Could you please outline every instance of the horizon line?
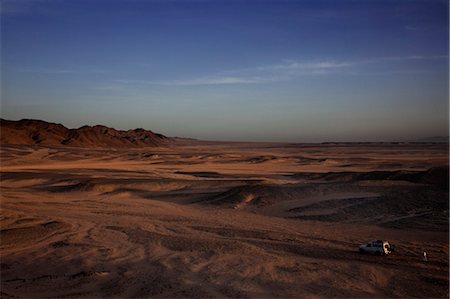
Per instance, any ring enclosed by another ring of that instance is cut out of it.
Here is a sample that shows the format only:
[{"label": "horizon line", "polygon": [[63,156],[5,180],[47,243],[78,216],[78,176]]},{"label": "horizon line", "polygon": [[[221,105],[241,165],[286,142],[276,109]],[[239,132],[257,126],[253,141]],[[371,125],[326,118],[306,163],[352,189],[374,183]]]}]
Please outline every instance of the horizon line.
[{"label": "horizon line", "polygon": [[[131,128],[125,129],[113,127],[101,124],[89,125],[84,125],[77,127],[69,127],[62,123],[33,118],[22,118],[18,120],[7,119],[3,117],[0,117],[0,121],[11,121],[15,122],[26,121],[37,121],[52,124],[61,125],[70,130],[76,130],[86,126],[91,127],[100,126],[115,129],[113,130],[124,131],[142,129],[166,136],[167,137],[175,139],[188,139],[202,142],[245,143],[255,143],[294,144],[381,144],[385,143],[390,144],[400,143],[404,144],[413,143],[426,143],[450,144],[450,135],[444,136],[426,136],[417,138],[413,140],[412,139],[398,140],[400,139],[382,140],[369,139],[365,140],[356,140],[352,141],[348,140],[344,141],[332,140],[333,139],[311,142],[300,141],[284,140],[281,141],[259,140],[252,139],[246,140],[218,139],[214,139],[179,136],[168,136],[159,132],[155,132],[151,129],[140,127]],[[440,141],[434,141],[431,139],[447,139]]]}]

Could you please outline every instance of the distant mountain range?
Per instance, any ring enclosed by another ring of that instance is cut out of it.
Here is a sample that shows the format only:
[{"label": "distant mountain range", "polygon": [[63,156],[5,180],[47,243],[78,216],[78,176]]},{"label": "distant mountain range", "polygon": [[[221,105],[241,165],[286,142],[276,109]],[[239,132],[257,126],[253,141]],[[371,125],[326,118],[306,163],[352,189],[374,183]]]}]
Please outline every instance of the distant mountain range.
[{"label": "distant mountain range", "polygon": [[51,123],[42,120],[26,119],[15,121],[0,119],[0,140],[1,144],[31,144],[51,146],[95,147],[155,147],[167,145],[172,139],[160,134],[140,128],[137,129],[124,131],[100,125],[92,126],[84,126],[77,129],[69,129],[61,124]]},{"label": "distant mountain range", "polygon": [[435,137],[430,137],[419,139],[421,140],[416,140],[416,142],[433,143],[449,143],[449,136],[433,136]]}]

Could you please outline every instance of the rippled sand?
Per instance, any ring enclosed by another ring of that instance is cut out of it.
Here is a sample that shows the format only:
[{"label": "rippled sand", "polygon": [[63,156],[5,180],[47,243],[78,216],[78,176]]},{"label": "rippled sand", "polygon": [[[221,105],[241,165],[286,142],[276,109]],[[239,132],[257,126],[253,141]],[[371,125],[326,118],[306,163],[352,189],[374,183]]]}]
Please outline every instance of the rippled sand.
[{"label": "rippled sand", "polygon": [[[1,297],[324,297],[448,297],[448,146],[443,145],[318,145],[187,142],[170,148],[116,149],[47,148],[3,145],[1,151]],[[396,253],[383,257],[360,254],[357,250],[359,245],[373,239],[387,239],[396,245]],[[428,262],[421,262],[423,250],[428,253]]]}]

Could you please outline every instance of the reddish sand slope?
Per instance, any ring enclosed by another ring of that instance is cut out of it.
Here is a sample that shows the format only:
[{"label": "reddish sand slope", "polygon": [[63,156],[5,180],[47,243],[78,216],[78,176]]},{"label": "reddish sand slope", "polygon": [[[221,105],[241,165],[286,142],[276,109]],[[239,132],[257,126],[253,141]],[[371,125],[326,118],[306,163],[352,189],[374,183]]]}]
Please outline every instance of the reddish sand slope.
[{"label": "reddish sand slope", "polygon": [[[130,297],[149,298],[249,297],[268,298],[328,298],[332,297],[387,298],[398,297],[449,298],[448,191],[448,147],[440,145],[324,145],[200,143],[187,142],[182,146],[135,149],[105,149],[4,145],[1,149],[1,216],[0,220],[1,296],[5,298],[55,297],[90,298]],[[396,251],[387,257],[358,253],[359,244],[383,238],[396,245]],[[428,262],[421,261],[423,250],[428,253]]]}]

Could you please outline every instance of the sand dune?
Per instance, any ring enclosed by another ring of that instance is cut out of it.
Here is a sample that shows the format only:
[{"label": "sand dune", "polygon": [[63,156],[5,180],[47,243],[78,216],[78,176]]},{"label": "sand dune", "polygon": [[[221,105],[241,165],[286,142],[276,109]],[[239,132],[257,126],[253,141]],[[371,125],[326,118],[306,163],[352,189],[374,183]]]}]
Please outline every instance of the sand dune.
[{"label": "sand dune", "polygon": [[[280,297],[284,298],[375,297],[430,297],[447,298],[449,294],[448,275],[448,148],[444,145],[317,145],[226,143],[207,143],[186,140],[167,147],[116,149],[2,145],[1,150],[1,296],[6,298],[23,297],[145,297],[171,298],[176,297]],[[384,257],[361,254],[357,251],[358,245],[374,239],[386,239],[398,246],[395,253]],[[425,263],[420,259],[425,250],[430,260]]]}]

